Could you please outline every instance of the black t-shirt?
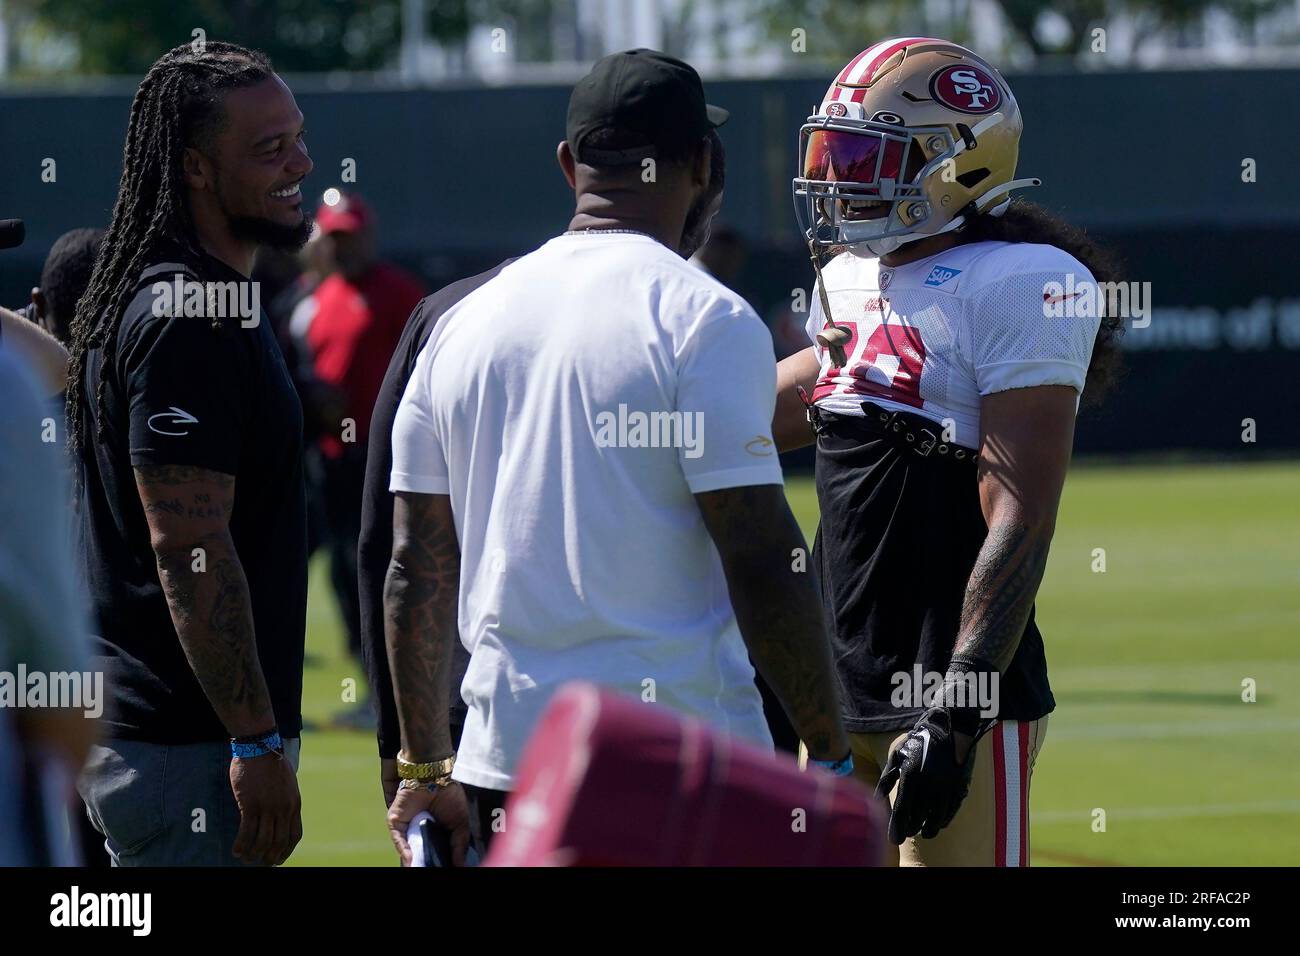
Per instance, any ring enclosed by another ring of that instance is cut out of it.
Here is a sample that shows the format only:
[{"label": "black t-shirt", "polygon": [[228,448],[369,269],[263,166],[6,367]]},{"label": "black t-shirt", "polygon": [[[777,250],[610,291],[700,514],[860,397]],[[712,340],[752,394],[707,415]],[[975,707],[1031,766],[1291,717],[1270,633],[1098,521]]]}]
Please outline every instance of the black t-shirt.
[{"label": "black t-shirt", "polygon": [[[391,557],[393,538],[393,496],[389,491],[392,456],[391,434],[396,414],[419,354],[438,320],[448,309],[494,277],[514,259],[508,260],[485,272],[451,284],[420,301],[408,319],[382,383],[372,414],[363,497],[358,557],[362,655],[378,714],[378,742],[380,757],[394,758],[400,747],[400,731],[386,650],[383,615],[383,586]],[[451,718],[453,725],[463,722],[466,708],[458,692],[468,661],[468,654],[458,640],[453,651]]]},{"label": "black t-shirt", "polygon": [[[976,468],[958,462],[928,459],[864,430],[860,420],[828,415],[832,420],[817,441],[816,480],[821,516],[814,549],[828,631],[840,681],[846,729],[856,732],[879,732],[911,728],[924,709],[911,704],[946,673],[959,627],[966,588],[987,531],[979,500]],[[999,718],[1029,722],[1050,713],[1056,705],[1049,685],[1042,638],[1032,612],[1019,645],[997,688]]]},{"label": "black t-shirt", "polygon": [[[212,318],[154,316],[154,282],[172,283],[178,272],[190,281],[248,283],[246,278],[211,256],[194,257],[167,243],[159,246],[122,315],[107,364],[103,347],[89,351],[84,372],[83,412],[86,434],[80,465],[83,481],[79,511],[79,548],[83,574],[98,624],[97,646],[111,691],[104,719],[111,736],[165,743],[215,742],[229,737],[196,679],[178,640],[162,589],[132,466],[185,464],[236,476],[230,531],[247,582],[259,658],[280,732],[287,737],[300,735],[307,582],[305,495],[302,468],[302,410],[269,323],[259,309],[257,325],[248,328],[236,315],[214,328]],[[97,438],[100,384],[104,389],[103,439]]]}]

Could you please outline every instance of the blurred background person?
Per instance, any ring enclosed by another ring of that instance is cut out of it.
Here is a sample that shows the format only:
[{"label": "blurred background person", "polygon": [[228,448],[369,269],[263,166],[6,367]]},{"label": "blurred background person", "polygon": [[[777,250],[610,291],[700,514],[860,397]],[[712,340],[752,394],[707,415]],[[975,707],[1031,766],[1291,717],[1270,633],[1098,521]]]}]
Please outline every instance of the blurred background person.
[{"label": "blurred background person", "polygon": [[66,232],[57,239],[50,249],[42,269],[39,286],[32,288],[30,295],[29,317],[53,336],[66,347],[70,341],[70,327],[76,311],[76,306],[89,284],[97,252],[105,234],[103,228],[78,228]]},{"label": "blurred background person", "polygon": [[[90,655],[86,610],[75,576],[69,525],[69,485],[61,444],[42,441],[48,411],[44,388],[26,364],[8,350],[0,346],[0,672],[13,676],[21,665],[30,673],[87,673]],[[10,866],[76,862],[64,817],[75,808],[73,784],[93,741],[93,725],[82,710],[73,708],[0,706],[0,865]]]},{"label": "blurred background person", "polygon": [[[738,231],[727,225],[717,225],[715,221],[724,202],[726,181],[726,152],[724,143],[715,129],[708,134],[710,149],[710,174],[708,191],[704,200],[691,210],[684,228],[679,254],[734,291],[739,291],[738,282],[746,257],[745,243]],[[775,693],[756,667],[755,683],[760,692],[765,718],[776,748],[789,753],[798,753],[799,737]]]},{"label": "blurred background person", "polygon": [[[49,337],[33,336],[25,330],[22,334],[47,355],[51,369],[65,368],[70,325],[78,302],[88,286],[97,252],[106,231],[101,228],[77,228],[64,233],[52,244],[43,266],[38,285],[31,289],[29,304],[17,313],[47,333]],[[77,829],[82,861],[87,866],[108,867],[111,860],[103,847],[103,839],[91,824],[79,795],[74,792],[71,797],[73,825]],[[61,447],[58,437],[64,418],[62,389],[52,400],[53,407],[49,412],[55,419],[54,435],[57,447]]]},{"label": "blurred background person", "polygon": [[66,385],[69,351],[53,336],[30,319],[26,313],[0,308],[0,346],[8,349],[27,363],[31,371],[35,374],[40,385],[48,396],[59,395]]},{"label": "blurred background person", "polygon": [[728,224],[714,223],[706,243],[691,257],[691,261],[728,287],[736,291],[748,254],[747,245],[739,230]]},{"label": "blurred background person", "polygon": [[[355,661],[362,659],[357,556],[369,429],[377,395],[408,318],[426,291],[418,279],[376,256],[376,219],[368,206],[358,195],[330,193],[335,203],[323,202],[315,214],[320,253],[315,267],[325,277],[295,309],[293,324],[304,336],[313,381],[337,394],[332,409],[319,407],[327,398],[317,391],[321,428],[316,444],[327,529],[331,582],[345,627],[349,652]],[[356,708],[347,719],[371,723],[370,708]]]},{"label": "blurred background person", "polygon": [[328,538],[328,531],[320,456],[314,448],[326,428],[333,428],[344,415],[341,392],[316,379],[305,335],[315,310],[314,292],[333,268],[331,258],[318,228],[313,225],[309,239],[302,249],[295,252],[265,248],[259,251],[253,277],[262,282],[264,306],[293,384],[303,407],[304,472],[307,500],[307,549],[309,561]]}]

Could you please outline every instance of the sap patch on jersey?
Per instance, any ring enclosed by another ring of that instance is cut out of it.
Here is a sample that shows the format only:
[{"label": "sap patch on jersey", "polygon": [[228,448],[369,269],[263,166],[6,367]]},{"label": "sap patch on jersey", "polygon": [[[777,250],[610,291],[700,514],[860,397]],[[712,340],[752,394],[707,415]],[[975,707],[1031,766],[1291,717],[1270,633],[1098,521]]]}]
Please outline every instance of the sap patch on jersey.
[{"label": "sap patch on jersey", "polygon": [[962,270],[943,266],[937,264],[930,272],[924,282],[924,286],[939,288],[944,286],[954,280],[961,274]]}]

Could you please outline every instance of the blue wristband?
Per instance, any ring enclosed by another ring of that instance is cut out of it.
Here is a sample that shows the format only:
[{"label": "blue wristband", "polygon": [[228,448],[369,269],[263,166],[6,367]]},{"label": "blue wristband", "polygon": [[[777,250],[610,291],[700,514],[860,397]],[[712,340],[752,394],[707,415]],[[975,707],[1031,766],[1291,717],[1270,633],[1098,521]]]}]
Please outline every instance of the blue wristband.
[{"label": "blue wristband", "polygon": [[231,740],[231,748],[232,758],[248,759],[262,756],[273,753],[280,754],[284,751],[281,737],[277,730],[269,734],[247,741]]},{"label": "blue wristband", "polygon": [[827,761],[819,760],[809,757],[807,763],[819,767],[837,776],[851,776],[854,770],[854,766],[851,752],[845,757],[835,761]]}]

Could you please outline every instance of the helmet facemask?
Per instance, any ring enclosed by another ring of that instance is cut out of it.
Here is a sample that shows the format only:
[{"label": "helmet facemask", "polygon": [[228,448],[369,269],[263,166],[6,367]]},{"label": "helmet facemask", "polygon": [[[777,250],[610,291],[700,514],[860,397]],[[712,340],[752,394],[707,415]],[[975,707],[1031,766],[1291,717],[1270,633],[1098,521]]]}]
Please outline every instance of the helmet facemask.
[{"label": "helmet facemask", "polygon": [[[815,248],[862,244],[876,256],[888,254],[904,244],[941,231],[927,226],[933,219],[933,207],[924,187],[928,178],[940,174],[944,164],[961,152],[947,127],[902,127],[884,123],[822,116],[810,118],[800,129],[799,156],[800,175],[793,182],[797,218],[807,241]],[[863,203],[880,204],[862,208]]]}]

